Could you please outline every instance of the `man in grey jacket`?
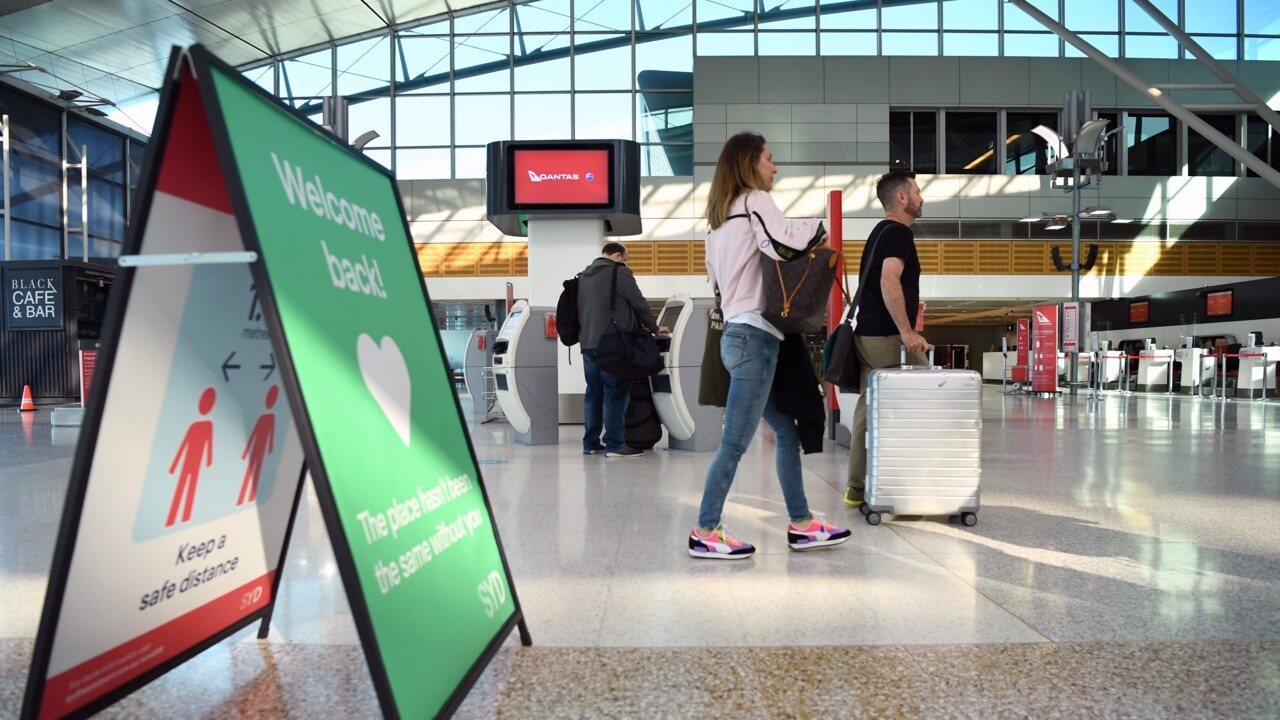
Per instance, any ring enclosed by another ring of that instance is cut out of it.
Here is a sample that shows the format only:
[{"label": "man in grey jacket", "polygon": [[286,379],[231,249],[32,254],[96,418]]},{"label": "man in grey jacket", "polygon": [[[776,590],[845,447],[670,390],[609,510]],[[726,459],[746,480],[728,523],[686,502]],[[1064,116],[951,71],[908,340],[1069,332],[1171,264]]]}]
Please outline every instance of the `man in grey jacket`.
[{"label": "man in grey jacket", "polygon": [[[595,353],[602,336],[612,321],[616,321],[622,330],[629,332],[640,326],[652,332],[666,331],[658,327],[656,320],[631,271],[625,264],[627,253],[625,246],[617,242],[608,242],[603,246],[601,254],[581,273],[578,294],[578,311],[586,388],[584,399],[584,415],[585,429],[583,440],[584,455],[603,454],[607,457],[631,458],[643,455],[643,450],[627,446],[625,438],[625,415],[630,396],[631,380],[616,377],[600,368],[595,362]],[[613,303],[613,289],[615,276],[617,301]]]}]

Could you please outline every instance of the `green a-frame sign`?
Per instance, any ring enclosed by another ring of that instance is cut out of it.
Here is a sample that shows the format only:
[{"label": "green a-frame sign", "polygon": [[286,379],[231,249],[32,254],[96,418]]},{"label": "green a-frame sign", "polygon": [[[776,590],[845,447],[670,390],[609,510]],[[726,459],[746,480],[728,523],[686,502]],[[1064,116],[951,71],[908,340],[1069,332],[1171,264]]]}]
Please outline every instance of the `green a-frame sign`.
[{"label": "green a-frame sign", "polygon": [[395,181],[385,170],[297,115],[202,48],[195,46],[172,54],[137,207],[112,298],[100,373],[79,440],[21,717],[81,717],[102,709],[247,625],[269,620],[306,471],[311,475],[383,714],[390,718],[451,715],[513,628],[531,643],[422,281]]}]

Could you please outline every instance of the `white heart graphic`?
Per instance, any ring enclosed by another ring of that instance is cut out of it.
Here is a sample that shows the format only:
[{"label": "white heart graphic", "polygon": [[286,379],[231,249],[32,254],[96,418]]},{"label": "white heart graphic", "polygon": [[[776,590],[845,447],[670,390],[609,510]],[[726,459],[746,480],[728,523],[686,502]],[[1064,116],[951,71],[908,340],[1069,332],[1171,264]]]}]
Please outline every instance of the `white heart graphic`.
[{"label": "white heart graphic", "polygon": [[387,335],[382,338],[381,348],[368,334],[360,334],[357,343],[358,362],[365,385],[406,447],[410,445],[411,405],[411,383],[406,363],[395,341]]}]

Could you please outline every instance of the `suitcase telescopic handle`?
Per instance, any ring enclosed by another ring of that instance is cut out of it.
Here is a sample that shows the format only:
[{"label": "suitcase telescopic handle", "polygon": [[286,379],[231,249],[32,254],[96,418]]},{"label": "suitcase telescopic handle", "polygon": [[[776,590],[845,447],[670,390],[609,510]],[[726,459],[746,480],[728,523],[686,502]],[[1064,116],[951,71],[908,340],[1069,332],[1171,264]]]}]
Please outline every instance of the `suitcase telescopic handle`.
[{"label": "suitcase telescopic handle", "polygon": [[[900,346],[900,365],[903,369],[914,367],[907,364],[907,349],[905,344]],[[928,364],[928,368],[935,367],[934,362],[934,356],[935,346],[930,343],[927,347]]]}]

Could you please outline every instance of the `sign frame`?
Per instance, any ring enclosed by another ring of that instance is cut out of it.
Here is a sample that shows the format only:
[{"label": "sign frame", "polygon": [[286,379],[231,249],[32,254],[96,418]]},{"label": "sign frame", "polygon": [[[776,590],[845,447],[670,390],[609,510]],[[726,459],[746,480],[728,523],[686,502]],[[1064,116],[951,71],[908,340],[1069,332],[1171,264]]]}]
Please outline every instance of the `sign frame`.
[{"label": "sign frame", "polygon": [[[157,129],[143,170],[135,224],[129,230],[124,253],[136,254],[141,250],[166,155],[185,128],[175,126],[180,97],[193,93],[202,104],[203,118],[243,248],[258,257],[249,266],[279,379],[292,411],[292,426],[301,450],[301,467],[288,508],[268,603],[188,647],[70,710],[56,712],[78,717],[100,711],[251,624],[263,621],[259,637],[265,637],[266,627],[277,600],[288,547],[303,492],[306,473],[310,472],[354,621],[383,714],[394,719],[401,716],[374,631],[374,624],[334,491],[325,467],[323,449],[309,413],[283,317],[259,236],[224,108],[214,77],[218,73],[231,84],[297,124],[299,134],[310,132],[346,155],[340,162],[356,161],[387,179],[385,202],[393,201],[397,231],[403,231],[402,260],[412,264],[423,310],[430,319],[431,301],[418,269],[402,200],[395,178],[387,170],[314,125],[311,121],[246,79],[203,47],[198,45],[172,52],[157,114]],[[89,480],[137,272],[155,272],[144,266],[123,268],[105,320],[97,386],[89,398],[85,426],[75,456],[22,710],[22,718],[43,717],[50,664],[89,488]],[[525,646],[532,644],[492,509],[456,393],[450,393],[475,480],[468,493],[478,489],[503,577],[510,615],[492,621],[497,628],[492,635],[479,635],[480,653],[461,655],[458,667],[467,669],[448,691],[427,700],[434,705],[440,698],[438,717],[453,714],[515,628]],[[446,355],[435,322],[427,322],[430,339],[442,359]],[[421,587],[413,599],[437,589]]]},{"label": "sign frame", "polygon": [[[89,476],[97,451],[97,446],[136,273],[140,268],[121,268],[110,296],[102,330],[101,353],[95,366],[95,391],[88,396],[81,436],[77,445],[58,533],[20,718],[41,718],[52,651],[88,492]],[[305,464],[299,473],[274,573],[270,602],[179,653],[70,711],[69,717],[88,717],[115,703],[255,622],[263,622],[262,633],[278,599],[281,575],[304,487]],[[134,216],[139,219],[128,228],[122,254],[136,254],[141,248],[149,220],[166,148],[175,134],[172,121],[182,87],[171,80],[163,86],[156,117],[156,131],[149,146],[138,186],[140,195]],[[182,54],[175,49],[164,77],[172,79],[182,63]]]}]

